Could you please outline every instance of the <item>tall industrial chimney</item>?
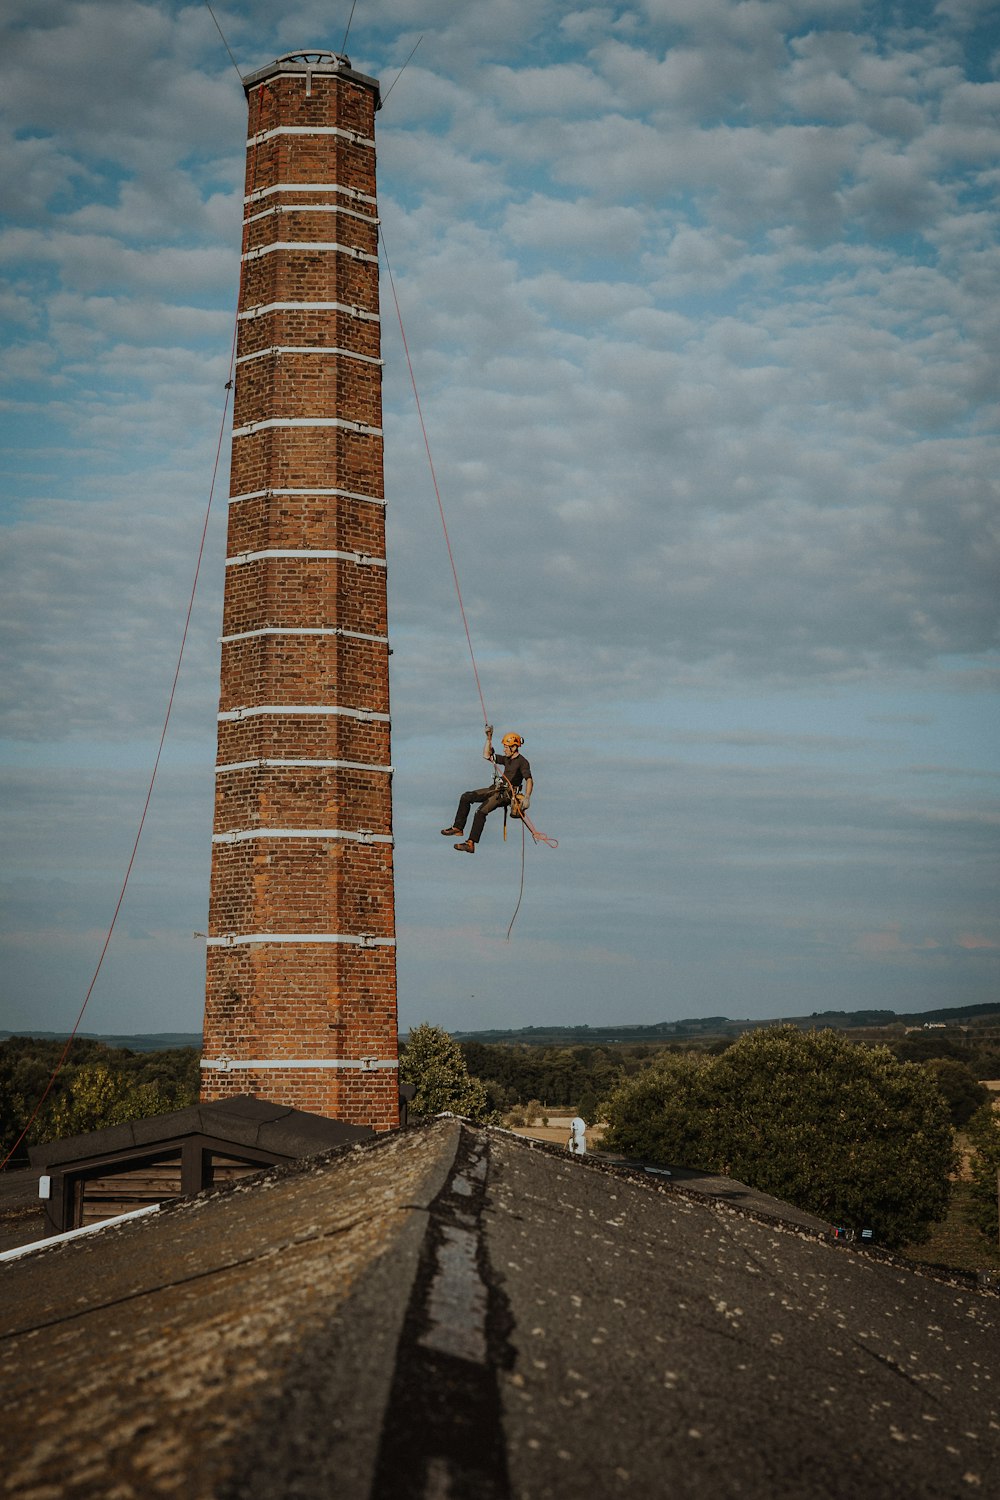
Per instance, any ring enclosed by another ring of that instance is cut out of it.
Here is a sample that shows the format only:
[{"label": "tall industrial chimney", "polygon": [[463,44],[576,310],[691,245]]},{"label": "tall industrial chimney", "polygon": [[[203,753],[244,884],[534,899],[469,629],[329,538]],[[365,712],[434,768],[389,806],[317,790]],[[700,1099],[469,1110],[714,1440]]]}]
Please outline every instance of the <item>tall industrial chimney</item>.
[{"label": "tall industrial chimney", "polygon": [[380,87],[334,52],[307,52],[284,57],[245,79],[249,116],[230,505],[224,600],[217,773],[201,1097],[210,1100],[243,1093],[382,1130],[398,1124],[396,982],[374,116]]}]

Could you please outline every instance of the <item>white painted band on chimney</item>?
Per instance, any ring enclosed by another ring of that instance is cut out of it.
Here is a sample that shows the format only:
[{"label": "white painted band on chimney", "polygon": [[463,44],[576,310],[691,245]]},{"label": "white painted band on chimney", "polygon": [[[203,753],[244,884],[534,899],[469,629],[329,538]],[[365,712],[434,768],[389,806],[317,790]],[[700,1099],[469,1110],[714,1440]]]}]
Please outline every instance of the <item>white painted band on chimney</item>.
[{"label": "white painted band on chimney", "polygon": [[238,312],[238,320],[253,319],[277,311],[311,310],[324,311],[338,311],[361,320],[380,322],[380,315],[355,306],[335,301],[313,302],[289,301],[263,304]]},{"label": "white painted band on chimney", "polygon": [[272,346],[237,357],[236,364],[238,365],[267,356],[288,354],[305,355],[331,355],[349,358],[379,366],[384,365],[384,361],[380,358],[337,346],[311,345],[309,346]]},{"label": "white painted band on chimney", "polygon": [[269,418],[249,423],[241,427],[234,427],[232,434],[233,438],[247,436],[266,429],[314,428],[337,428],[368,436],[383,437],[382,428],[364,424],[360,422],[336,417],[308,417],[306,418]]},{"label": "white painted band on chimney", "polygon": [[[223,1057],[218,1059],[201,1058],[200,1065],[201,1069],[213,1069],[223,1071],[238,1071],[291,1068],[302,1069],[342,1069],[366,1071],[398,1069],[398,1061],[394,1059],[362,1058],[358,1059],[263,1059],[237,1060]],[[52,1240],[45,1240],[45,1245],[50,1244]]]},{"label": "white painted band on chimney", "polygon": [[327,251],[342,254],[374,264],[378,263],[378,256],[338,242],[306,241],[278,241],[247,251],[242,255],[241,260],[245,263],[259,259],[267,255],[281,251],[305,250],[310,251]]},{"label": "white painted band on chimney", "polygon": [[363,202],[372,206],[377,206],[376,198],[351,187],[340,184],[293,182],[275,184],[267,187],[255,189],[250,195],[244,195],[244,204],[259,201],[265,197],[278,193],[292,192],[333,193],[342,195],[359,202]]},{"label": "white painted band on chimney", "polygon": [[394,766],[349,761],[336,759],[308,758],[256,758],[243,761],[216,765],[216,775],[258,768],[280,769],[284,768],[309,769],[344,769],[376,772],[390,775],[394,773]]},{"label": "white painted band on chimney", "polygon": [[235,722],[249,717],[264,716],[278,716],[291,717],[309,715],[324,715],[347,716],[363,722],[391,722],[389,714],[365,709],[356,709],[332,705],[254,705],[240,707],[227,711],[220,712],[217,716],[218,722]]},{"label": "white painted band on chimney", "polygon": [[220,643],[226,644],[254,638],[277,636],[297,636],[295,635],[341,637],[360,640],[378,644],[388,644],[388,636],[358,632],[339,627],[264,627],[217,638]]},{"label": "white painted band on chimney", "polygon": [[387,501],[382,497],[372,496],[337,488],[279,488],[277,489],[264,489],[252,492],[247,492],[230,497],[227,504],[233,504],[248,500],[286,496],[299,497],[336,497],[350,499],[385,507]]},{"label": "white painted band on chimney", "polygon": [[[340,204],[281,203],[272,205],[257,213],[246,216],[243,221],[246,225],[268,217],[286,212],[305,212],[342,214],[372,225],[378,225],[380,221],[378,215],[370,215]],[[293,189],[295,185],[289,185],[289,190]]]},{"label": "white painted band on chimney", "polygon": [[257,561],[276,559],[299,559],[308,561],[333,560],[350,562],[360,567],[366,566],[386,568],[387,564],[386,559],[346,551],[317,549],[263,549],[259,551],[235,555],[225,559],[225,567],[238,566]]},{"label": "white painted band on chimney", "polygon": [[207,938],[207,948],[242,948],[249,944],[279,942],[322,942],[351,945],[356,948],[396,948],[396,938],[373,938],[372,933],[227,933],[223,938]]},{"label": "white painted band on chimney", "polygon": [[345,139],[352,143],[372,147],[376,146],[374,139],[364,136],[357,132],[334,126],[304,126],[284,125],[269,129],[247,138],[246,144],[248,148],[279,136],[331,136]]},{"label": "white painted band on chimney", "polygon": [[379,843],[392,845],[394,840],[392,835],[374,833],[367,830],[315,829],[289,829],[266,827],[245,828],[212,835],[212,842],[216,844],[228,844],[251,841],[262,838],[296,840],[341,840],[370,844]]}]

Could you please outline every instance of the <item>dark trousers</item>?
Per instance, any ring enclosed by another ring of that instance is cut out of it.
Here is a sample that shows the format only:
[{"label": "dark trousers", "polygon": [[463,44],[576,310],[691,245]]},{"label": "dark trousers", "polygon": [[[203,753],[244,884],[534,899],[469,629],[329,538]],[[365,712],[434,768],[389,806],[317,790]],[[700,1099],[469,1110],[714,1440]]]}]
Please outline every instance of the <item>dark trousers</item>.
[{"label": "dark trousers", "polygon": [[454,822],[454,826],[464,831],[471,805],[476,802],[480,804],[475,815],[469,837],[473,843],[477,843],[481,837],[487,816],[499,807],[506,805],[509,801],[509,789],[502,783],[498,786],[492,785],[488,787],[464,792],[460,798]]}]

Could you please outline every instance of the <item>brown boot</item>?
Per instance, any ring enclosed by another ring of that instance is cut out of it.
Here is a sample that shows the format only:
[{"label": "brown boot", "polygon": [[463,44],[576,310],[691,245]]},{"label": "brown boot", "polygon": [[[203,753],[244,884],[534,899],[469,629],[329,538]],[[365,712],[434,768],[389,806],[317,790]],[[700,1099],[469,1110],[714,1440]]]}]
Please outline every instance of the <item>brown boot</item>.
[{"label": "brown boot", "polygon": [[441,834],[444,836],[459,836],[463,834],[464,830],[460,827],[456,825],[441,830]]},{"label": "brown boot", "polygon": [[465,852],[474,853],[476,849],[476,845],[470,838],[454,845],[455,850]]}]

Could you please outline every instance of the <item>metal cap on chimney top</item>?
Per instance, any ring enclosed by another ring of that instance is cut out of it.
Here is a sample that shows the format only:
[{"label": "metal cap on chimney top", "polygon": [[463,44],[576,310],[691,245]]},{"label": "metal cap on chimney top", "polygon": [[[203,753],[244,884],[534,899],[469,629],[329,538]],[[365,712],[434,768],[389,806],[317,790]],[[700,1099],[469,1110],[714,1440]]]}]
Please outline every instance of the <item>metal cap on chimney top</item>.
[{"label": "metal cap on chimney top", "polygon": [[311,80],[314,75],[339,75],[371,89],[375,94],[375,109],[379,109],[381,105],[379,80],[352,69],[349,56],[331,51],[313,49],[287,54],[257,70],[244,76],[243,83],[246,92],[268,79],[282,74],[305,76],[307,95],[311,89]]}]

